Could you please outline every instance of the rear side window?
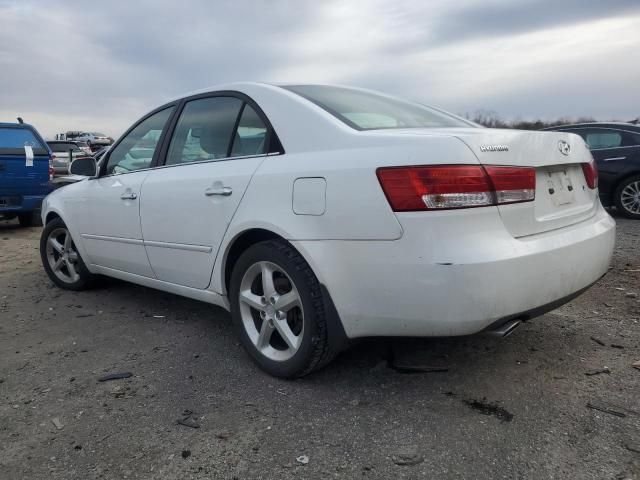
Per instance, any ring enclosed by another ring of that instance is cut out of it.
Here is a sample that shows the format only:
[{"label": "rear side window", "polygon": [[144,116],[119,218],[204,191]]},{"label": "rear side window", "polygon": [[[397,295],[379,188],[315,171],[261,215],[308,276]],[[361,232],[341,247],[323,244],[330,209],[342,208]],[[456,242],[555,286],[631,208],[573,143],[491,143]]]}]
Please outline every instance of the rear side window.
[{"label": "rear side window", "polygon": [[231,157],[258,155],[266,153],[267,149],[267,127],[253,108],[246,103],[241,115],[233,142]]},{"label": "rear side window", "polygon": [[106,171],[106,175],[125,173],[143,169],[150,167],[157,147],[164,129],[173,111],[173,107],[169,107],[154,114],[143,120],[120,141],[111,152],[109,156]]},{"label": "rear side window", "polygon": [[610,130],[593,130],[591,131],[587,131],[584,137],[590,149],[616,148],[622,146],[622,135],[618,132]]},{"label": "rear side window", "polygon": [[0,128],[0,149],[22,149],[26,146],[30,146],[35,149],[44,149],[44,147],[31,130],[24,128]]},{"label": "rear side window", "polygon": [[166,165],[171,165],[201,161],[224,159],[228,157],[234,129],[243,102],[237,98],[231,97],[208,97],[187,102],[181,114],[172,137],[166,160]]}]

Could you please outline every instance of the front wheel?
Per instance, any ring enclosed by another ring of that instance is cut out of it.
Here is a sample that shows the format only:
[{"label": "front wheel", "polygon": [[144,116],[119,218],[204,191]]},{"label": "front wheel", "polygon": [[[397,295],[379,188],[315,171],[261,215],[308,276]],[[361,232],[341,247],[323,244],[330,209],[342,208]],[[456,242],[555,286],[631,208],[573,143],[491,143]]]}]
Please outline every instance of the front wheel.
[{"label": "front wheel", "polygon": [[326,310],[320,285],[315,275],[303,257],[289,244],[282,240],[270,240],[253,245],[240,256],[232,273],[229,291],[233,324],[244,347],[259,366],[271,375],[287,378],[300,377],[320,368],[333,358],[334,350],[331,346],[327,330]]},{"label": "front wheel", "polygon": [[629,218],[636,219],[640,219],[640,175],[628,178],[622,181],[620,185],[616,188],[615,195],[615,202],[617,210],[623,215]]},{"label": "front wheel", "polygon": [[77,249],[69,231],[62,219],[56,218],[44,226],[40,242],[40,252],[43,265],[48,276],[58,287],[69,290],[79,291],[90,287],[94,282],[95,276],[88,271]]}]

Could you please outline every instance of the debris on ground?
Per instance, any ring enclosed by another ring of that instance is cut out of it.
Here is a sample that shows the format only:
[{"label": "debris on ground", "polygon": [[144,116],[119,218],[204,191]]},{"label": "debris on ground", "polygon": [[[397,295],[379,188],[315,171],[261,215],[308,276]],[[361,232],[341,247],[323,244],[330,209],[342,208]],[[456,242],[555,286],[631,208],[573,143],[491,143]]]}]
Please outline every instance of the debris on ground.
[{"label": "debris on ground", "polygon": [[616,416],[621,418],[625,418],[627,414],[613,410],[612,410],[603,406],[595,405],[591,403],[587,403],[586,405],[588,408],[596,410],[605,413]]},{"label": "debris on ground", "polygon": [[640,360],[635,362],[632,365],[632,367],[640,370]]},{"label": "debris on ground", "polygon": [[602,346],[605,346],[605,343],[601,340],[596,337],[592,336],[589,338],[596,343]]},{"label": "debris on ground", "polygon": [[494,416],[504,422],[510,422],[513,418],[513,414],[496,404],[487,402],[485,398],[481,400],[470,399],[462,400],[466,405],[482,414],[486,415],[490,415]]},{"label": "debris on ground", "polygon": [[200,425],[196,416],[193,411],[187,409],[183,411],[182,417],[177,420],[177,424],[192,428],[200,428]]},{"label": "debris on ground", "polygon": [[224,430],[222,431],[220,431],[214,432],[214,436],[219,439],[225,440],[232,436],[233,435],[232,432]]},{"label": "debris on ground", "polygon": [[392,458],[393,462],[397,465],[406,466],[410,466],[419,464],[424,461],[424,457],[418,453],[414,452],[401,452],[393,455]]},{"label": "debris on ground", "polygon": [[182,450],[181,455],[183,459],[185,459],[192,455],[190,450]]},{"label": "debris on ground", "polygon": [[98,378],[98,382],[103,382],[120,379],[124,379],[132,377],[134,375],[130,372],[121,372],[119,373],[114,373],[105,375]]},{"label": "debris on ground", "polygon": [[306,455],[301,455],[296,458],[296,461],[300,464],[305,465],[309,463],[309,457]]},{"label": "debris on ground", "polygon": [[60,430],[64,428],[64,424],[62,423],[58,417],[54,417],[51,421],[56,428],[56,429]]},{"label": "debris on ground", "polygon": [[609,368],[605,366],[601,369],[593,369],[586,372],[585,371],[585,375],[589,376],[593,376],[601,374],[610,374],[611,372]]}]

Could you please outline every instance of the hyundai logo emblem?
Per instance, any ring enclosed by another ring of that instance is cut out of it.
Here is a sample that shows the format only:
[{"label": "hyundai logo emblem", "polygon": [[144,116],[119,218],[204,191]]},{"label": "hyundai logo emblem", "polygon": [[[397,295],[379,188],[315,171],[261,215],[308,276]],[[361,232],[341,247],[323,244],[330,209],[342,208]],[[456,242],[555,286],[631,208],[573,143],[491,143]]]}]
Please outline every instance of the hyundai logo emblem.
[{"label": "hyundai logo emblem", "polygon": [[565,140],[560,140],[558,143],[558,148],[561,153],[566,156],[570,154],[571,148],[568,142],[564,141]]}]

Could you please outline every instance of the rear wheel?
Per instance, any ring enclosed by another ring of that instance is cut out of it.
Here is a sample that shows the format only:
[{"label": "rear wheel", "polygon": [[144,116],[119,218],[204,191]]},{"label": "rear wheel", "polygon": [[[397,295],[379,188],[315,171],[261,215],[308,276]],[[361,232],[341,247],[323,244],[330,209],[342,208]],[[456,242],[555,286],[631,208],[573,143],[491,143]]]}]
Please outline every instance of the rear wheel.
[{"label": "rear wheel", "polygon": [[235,265],[230,281],[230,298],[233,323],[244,347],[259,366],[272,375],[285,378],[300,377],[320,368],[332,359],[333,355],[327,330],[326,310],[319,282],[310,267],[301,255],[286,242],[281,240],[270,240],[253,245],[242,254]]},{"label": "rear wheel", "polygon": [[42,225],[40,215],[40,211],[33,211],[31,212],[18,214],[18,218],[19,220],[20,226],[25,227],[40,226]]},{"label": "rear wheel", "polygon": [[640,219],[640,175],[624,179],[615,191],[615,201],[617,209],[621,214],[629,218],[636,219]]},{"label": "rear wheel", "polygon": [[40,250],[42,262],[45,270],[50,279],[60,288],[77,291],[86,289],[94,283],[95,276],[89,272],[76,248],[70,233],[62,219],[56,218],[47,224],[43,230],[40,243]]}]

